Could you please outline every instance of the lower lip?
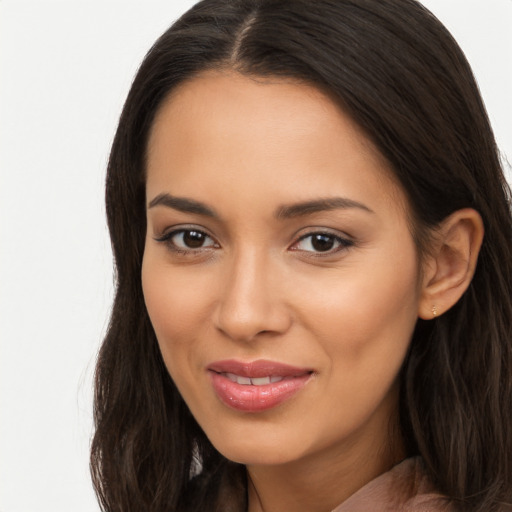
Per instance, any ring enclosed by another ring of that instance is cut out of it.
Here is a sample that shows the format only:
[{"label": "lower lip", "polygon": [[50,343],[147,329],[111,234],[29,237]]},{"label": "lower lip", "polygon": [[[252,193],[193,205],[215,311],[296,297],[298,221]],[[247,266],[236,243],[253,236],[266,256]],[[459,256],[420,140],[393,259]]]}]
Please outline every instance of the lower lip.
[{"label": "lower lip", "polygon": [[218,396],[224,404],[233,409],[245,412],[260,412],[273,408],[291,398],[304,387],[311,377],[310,373],[291,378],[286,378],[278,382],[260,386],[252,385],[242,385],[232,381],[221,374],[211,371],[210,372],[213,387]]}]

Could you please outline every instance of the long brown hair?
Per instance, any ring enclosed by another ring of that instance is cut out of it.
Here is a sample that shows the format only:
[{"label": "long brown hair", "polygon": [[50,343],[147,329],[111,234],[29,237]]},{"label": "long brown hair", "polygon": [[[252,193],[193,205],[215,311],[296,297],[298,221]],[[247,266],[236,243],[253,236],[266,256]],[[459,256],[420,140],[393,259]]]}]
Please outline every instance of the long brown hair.
[{"label": "long brown hair", "polygon": [[104,511],[194,511],[217,510],[242,511],[246,506],[244,470],[218,453],[195,422],[165,369],[143,300],[140,277],[145,235],[145,153],[149,129],[164,98],[179,84],[206,69],[227,67],[249,75],[291,77],[326,88],[387,158],[411,205],[414,234],[420,253],[428,249],[428,231],[457,209],[468,207],[476,209],[484,220],[485,236],[474,279],[461,300],[445,314],[428,323],[419,319],[401,375],[400,421],[409,455],[420,454],[435,485],[465,512],[502,511],[512,500],[512,226],[509,189],[504,179],[493,134],[472,73],[460,48],[438,20],[414,0],[206,0],[197,4],[160,37],[142,62],[125,104],[109,160],[106,192],[107,214],[116,267],[116,293],[109,328],[99,354],[95,385],[95,434],[92,445],[91,465],[94,484]]}]

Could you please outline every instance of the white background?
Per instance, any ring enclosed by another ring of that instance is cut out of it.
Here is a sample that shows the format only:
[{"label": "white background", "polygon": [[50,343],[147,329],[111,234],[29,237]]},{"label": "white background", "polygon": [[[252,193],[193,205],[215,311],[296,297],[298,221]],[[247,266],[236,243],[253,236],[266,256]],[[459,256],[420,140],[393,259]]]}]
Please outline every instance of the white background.
[{"label": "white background", "polygon": [[[108,152],[120,111],[134,73],[148,48],[176,17],[193,4],[191,0],[150,2],[0,0],[0,445],[0,512],[77,512],[98,510],[88,474],[88,451],[91,432],[91,385],[95,356],[106,325],[112,294],[112,264],[103,206],[103,183]],[[425,4],[447,25],[461,45],[473,67],[485,99],[501,150],[512,162],[512,0],[425,0]]]}]

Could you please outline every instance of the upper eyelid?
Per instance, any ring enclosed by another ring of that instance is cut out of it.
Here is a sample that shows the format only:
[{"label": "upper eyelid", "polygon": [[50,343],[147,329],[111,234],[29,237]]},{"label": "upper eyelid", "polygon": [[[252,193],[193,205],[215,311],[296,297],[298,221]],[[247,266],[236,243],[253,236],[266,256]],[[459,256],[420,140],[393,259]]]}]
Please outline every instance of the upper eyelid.
[{"label": "upper eyelid", "polygon": [[347,242],[351,244],[355,243],[354,242],[351,237],[346,236],[342,236],[328,231],[315,231],[302,235],[293,242],[292,245],[295,245],[303,240],[304,240],[315,235],[326,235],[331,236],[341,242]]},{"label": "upper eyelid", "polygon": [[295,232],[294,237],[295,242],[316,234],[325,234],[333,236],[342,240],[351,241],[353,242],[354,240],[353,236],[343,231],[337,229],[324,227],[320,226],[311,226],[306,228],[303,228]]},{"label": "upper eyelid", "polygon": [[[177,250],[191,252],[196,252],[208,249],[217,248],[221,247],[216,239],[212,236],[203,230],[195,228],[179,228],[177,229],[171,229],[164,231],[161,235],[153,237],[156,242],[160,243],[164,243],[170,247],[173,246]],[[188,231],[193,231],[198,232],[204,235],[213,241],[213,245],[204,246],[196,248],[189,248],[185,249],[180,247],[172,242],[172,238],[177,235],[181,233],[187,232]]]},{"label": "upper eyelid", "polygon": [[330,229],[315,229],[300,235],[297,239],[302,239],[311,236],[319,234],[323,234],[332,236],[338,238],[343,239],[347,239],[351,238],[350,236]]},{"label": "upper eyelid", "polygon": [[176,226],[167,227],[163,230],[162,230],[160,234],[154,236],[154,238],[159,239],[168,238],[180,232],[193,231],[199,232],[205,235],[214,240],[216,239],[208,230],[202,227],[193,225],[180,225]]}]

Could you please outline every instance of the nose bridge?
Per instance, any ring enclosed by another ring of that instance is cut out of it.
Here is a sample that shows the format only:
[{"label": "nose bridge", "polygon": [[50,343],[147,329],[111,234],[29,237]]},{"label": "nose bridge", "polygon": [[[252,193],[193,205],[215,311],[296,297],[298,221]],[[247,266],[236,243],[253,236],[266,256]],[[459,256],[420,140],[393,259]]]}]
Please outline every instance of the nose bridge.
[{"label": "nose bridge", "polygon": [[261,333],[282,333],[289,327],[289,319],[284,302],[280,299],[280,288],[274,263],[266,251],[253,245],[239,250],[233,254],[229,265],[226,265],[225,281],[218,306],[217,317],[217,328],[232,339],[249,341]]}]

